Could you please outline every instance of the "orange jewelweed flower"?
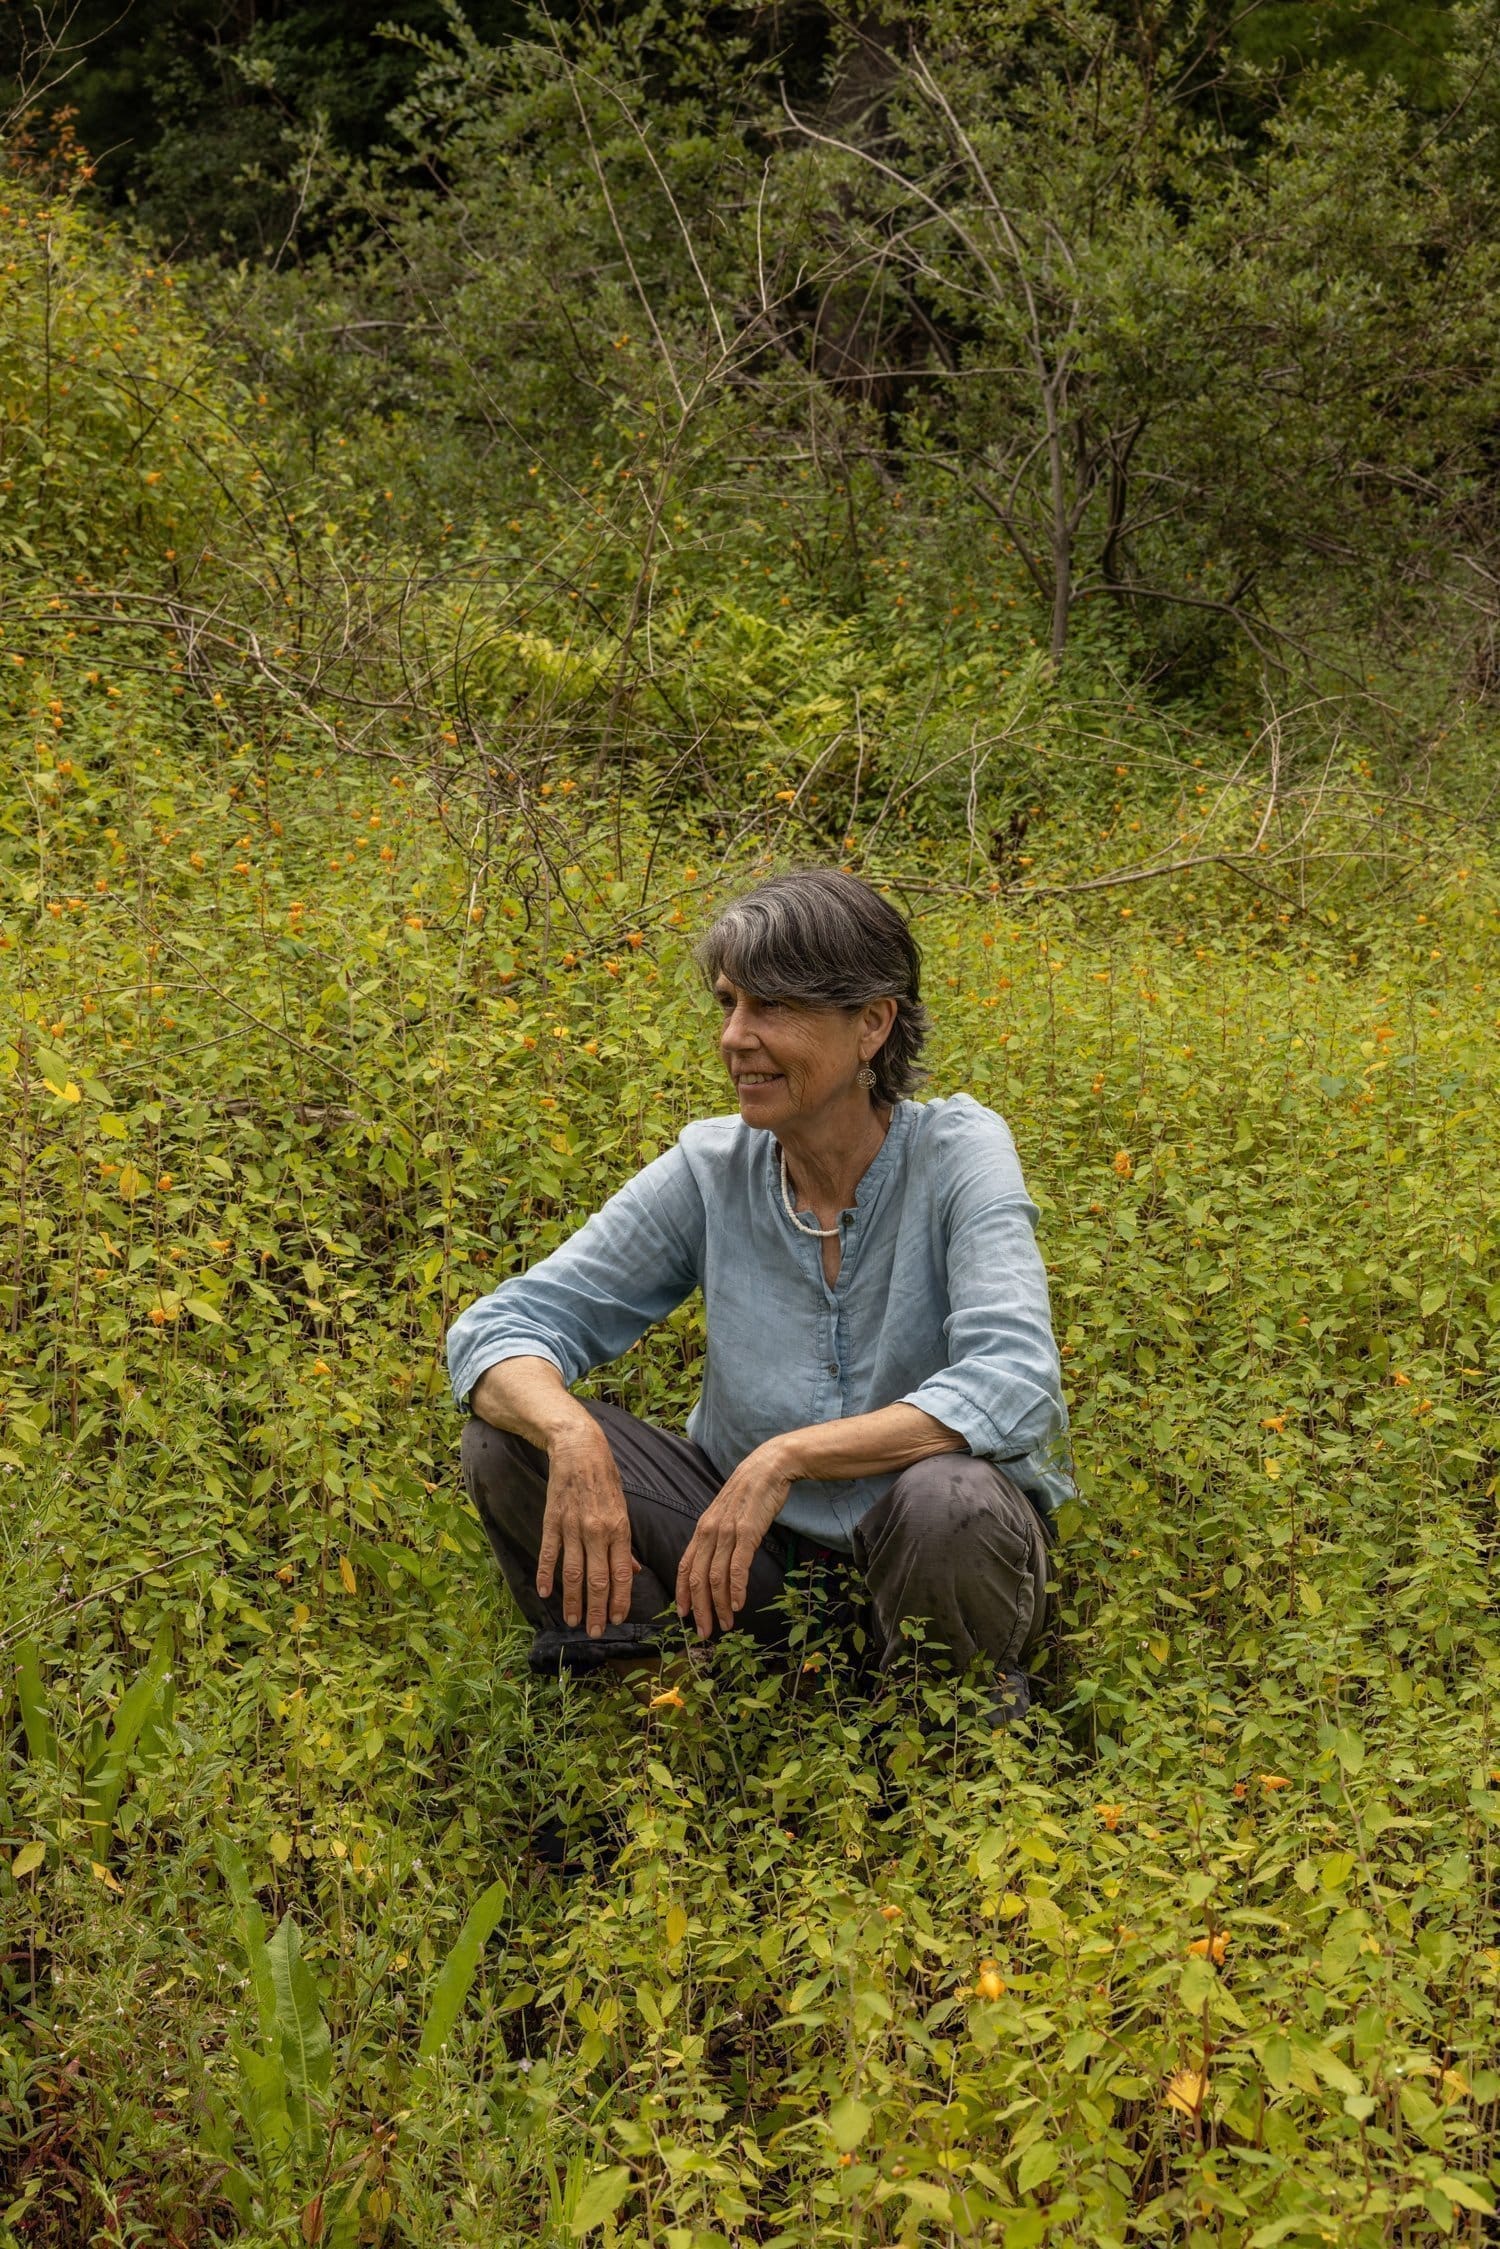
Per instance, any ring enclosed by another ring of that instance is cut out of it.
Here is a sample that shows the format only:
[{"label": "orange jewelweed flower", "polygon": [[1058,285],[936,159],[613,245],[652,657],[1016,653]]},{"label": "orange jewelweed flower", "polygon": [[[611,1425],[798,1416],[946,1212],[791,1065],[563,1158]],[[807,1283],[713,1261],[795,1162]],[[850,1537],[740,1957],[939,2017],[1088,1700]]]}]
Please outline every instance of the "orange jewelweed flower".
[{"label": "orange jewelweed flower", "polygon": [[998,1970],[998,1964],[991,1959],[982,1963],[976,1983],[978,1995],[987,2001],[995,2001],[1004,1994],[1007,1987]]},{"label": "orange jewelweed flower", "polygon": [[1186,1950],[1190,1956],[1210,1958],[1216,1965],[1223,1963],[1228,1948],[1229,1940],[1227,1933],[1221,1930],[1210,1936],[1206,1935],[1190,1942]]},{"label": "orange jewelweed flower", "polygon": [[1287,1416],[1284,1412],[1279,1415],[1264,1417],[1261,1424],[1262,1427],[1279,1433],[1284,1429]]},{"label": "orange jewelweed flower", "polygon": [[1134,1167],[1133,1160],[1128,1151],[1122,1150],[1118,1151],[1113,1160],[1113,1168],[1117,1175],[1123,1179],[1128,1179],[1133,1175]]},{"label": "orange jewelweed flower", "polygon": [[662,1709],[680,1709],[685,1707],[685,1699],[677,1687],[673,1686],[651,1697],[648,1707],[653,1710]]},{"label": "orange jewelweed flower", "polygon": [[1169,2080],[1163,2096],[1166,2105],[1178,2113],[1195,2119],[1201,2111],[1208,2086],[1208,2078],[1206,2072],[1180,2068]]},{"label": "orange jewelweed flower", "polygon": [[1124,1807],[1119,1803],[1105,1802],[1095,1805],[1096,1814],[1104,1828],[1110,1832],[1115,1832],[1118,1828]]},{"label": "orange jewelweed flower", "polygon": [[158,1326],[165,1323],[167,1315],[164,1309],[159,1306],[151,1307],[148,1317],[151,1323]]},{"label": "orange jewelweed flower", "polygon": [[1263,1773],[1257,1776],[1262,1787],[1269,1794],[1288,1788],[1292,1784],[1287,1777],[1271,1773]]},{"label": "orange jewelweed flower", "polygon": [[165,1192],[173,1186],[173,1175],[164,1171],[158,1178],[156,1183],[158,1190]]},{"label": "orange jewelweed flower", "polygon": [[627,942],[632,950],[639,950],[644,944],[644,933],[638,930],[628,933]]},{"label": "orange jewelweed flower", "polygon": [[1392,1375],[1393,1384],[1397,1386],[1410,1386],[1411,1379],[1409,1375],[1399,1371],[1394,1371]]},{"label": "orange jewelweed flower", "polygon": [[313,1371],[316,1376],[327,1376],[331,1371],[329,1365],[323,1359],[319,1358],[314,1363]]},{"label": "orange jewelweed flower", "polygon": [[888,1903],[880,1909],[882,1918],[888,1922],[893,1922],[903,1917],[903,1910],[898,1904]]}]

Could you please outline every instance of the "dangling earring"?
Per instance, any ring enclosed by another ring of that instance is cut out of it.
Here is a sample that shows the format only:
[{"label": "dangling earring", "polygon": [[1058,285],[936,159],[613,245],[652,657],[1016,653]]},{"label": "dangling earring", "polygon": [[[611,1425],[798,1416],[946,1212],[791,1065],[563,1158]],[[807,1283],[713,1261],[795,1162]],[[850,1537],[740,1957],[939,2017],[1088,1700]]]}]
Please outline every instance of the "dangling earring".
[{"label": "dangling earring", "polygon": [[877,1082],[876,1074],[872,1067],[868,1063],[861,1065],[856,1074],[856,1084],[865,1090],[872,1090]]}]

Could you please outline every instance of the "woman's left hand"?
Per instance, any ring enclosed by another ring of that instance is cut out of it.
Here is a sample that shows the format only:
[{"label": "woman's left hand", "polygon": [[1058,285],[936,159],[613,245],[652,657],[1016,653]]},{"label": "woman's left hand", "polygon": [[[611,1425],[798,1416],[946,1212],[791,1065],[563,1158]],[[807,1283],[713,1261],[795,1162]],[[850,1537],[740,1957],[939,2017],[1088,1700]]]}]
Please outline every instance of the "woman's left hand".
[{"label": "woman's left hand", "polygon": [[746,1600],[751,1565],[766,1533],[783,1506],[796,1473],[774,1441],[756,1448],[731,1474],[699,1520],[678,1569],[675,1604],[681,1617],[691,1614],[700,1639],[708,1640],[716,1623],[727,1631]]}]

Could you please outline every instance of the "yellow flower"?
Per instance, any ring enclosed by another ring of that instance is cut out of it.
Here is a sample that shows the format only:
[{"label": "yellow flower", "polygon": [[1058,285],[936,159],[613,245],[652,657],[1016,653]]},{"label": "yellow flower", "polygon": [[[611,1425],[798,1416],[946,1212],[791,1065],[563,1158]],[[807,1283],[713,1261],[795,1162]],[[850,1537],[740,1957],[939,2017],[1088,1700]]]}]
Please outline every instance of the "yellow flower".
[{"label": "yellow flower", "polygon": [[1215,1964],[1223,1964],[1229,1944],[1228,1932],[1220,1930],[1210,1936],[1206,1935],[1190,1942],[1187,1948],[1189,1956],[1210,1958]]},{"label": "yellow flower", "polygon": [[662,1709],[681,1709],[685,1707],[685,1699],[677,1688],[673,1686],[651,1697],[648,1707],[653,1710]]},{"label": "yellow flower", "polygon": [[976,1989],[980,1998],[993,2002],[1003,1995],[1007,1987],[998,1970],[998,1963],[991,1958],[981,1963],[976,1983]]},{"label": "yellow flower", "polygon": [[1257,1776],[1263,1789],[1270,1794],[1291,1786],[1290,1780],[1286,1777],[1271,1773],[1263,1773]]},{"label": "yellow flower", "polygon": [[1198,2117],[1209,2084],[1206,2072],[1180,2068],[1169,2080],[1164,2095],[1166,2106],[1187,2117]]}]

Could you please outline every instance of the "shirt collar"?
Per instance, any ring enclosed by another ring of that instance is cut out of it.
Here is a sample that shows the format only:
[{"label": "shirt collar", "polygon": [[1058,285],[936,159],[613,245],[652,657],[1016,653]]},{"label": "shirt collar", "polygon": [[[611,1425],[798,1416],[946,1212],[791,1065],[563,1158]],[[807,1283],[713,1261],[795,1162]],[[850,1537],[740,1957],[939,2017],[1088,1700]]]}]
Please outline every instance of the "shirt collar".
[{"label": "shirt collar", "polygon": [[[886,1180],[898,1166],[898,1143],[903,1143],[910,1126],[915,1104],[901,1097],[893,1106],[890,1122],[883,1141],[856,1188],[853,1207],[862,1213],[868,1212],[877,1200]],[[777,1208],[785,1218],[780,1185],[778,1145],[774,1132],[768,1131],[764,1135],[766,1143],[765,1168],[768,1189]]]}]

